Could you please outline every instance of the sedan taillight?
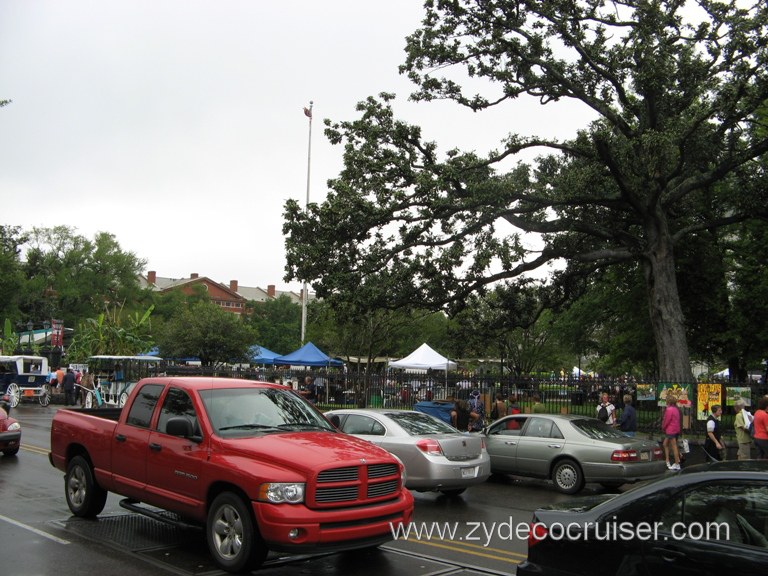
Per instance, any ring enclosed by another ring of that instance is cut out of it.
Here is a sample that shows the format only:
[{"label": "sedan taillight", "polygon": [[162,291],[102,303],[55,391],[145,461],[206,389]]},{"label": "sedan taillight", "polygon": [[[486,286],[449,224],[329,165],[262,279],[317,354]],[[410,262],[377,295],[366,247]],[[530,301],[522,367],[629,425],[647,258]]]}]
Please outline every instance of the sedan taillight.
[{"label": "sedan taillight", "polygon": [[535,519],[529,524],[529,529],[528,546],[530,550],[533,546],[546,538],[548,534],[548,531],[546,527]]},{"label": "sedan taillight", "polygon": [[620,462],[634,462],[640,460],[639,453],[635,450],[615,450],[611,455],[611,461]]},{"label": "sedan taillight", "polygon": [[416,447],[423,452],[429,455],[438,456],[442,456],[443,452],[440,445],[436,440],[432,439],[421,439],[416,442]]}]

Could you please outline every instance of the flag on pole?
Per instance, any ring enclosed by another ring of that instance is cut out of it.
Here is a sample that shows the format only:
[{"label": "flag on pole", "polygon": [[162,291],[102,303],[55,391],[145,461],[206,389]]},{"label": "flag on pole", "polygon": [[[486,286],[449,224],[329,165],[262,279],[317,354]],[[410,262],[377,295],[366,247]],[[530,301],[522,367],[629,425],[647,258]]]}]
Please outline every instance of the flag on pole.
[{"label": "flag on pole", "polygon": [[304,107],[303,110],[306,117],[312,118],[312,112],[310,108]]}]

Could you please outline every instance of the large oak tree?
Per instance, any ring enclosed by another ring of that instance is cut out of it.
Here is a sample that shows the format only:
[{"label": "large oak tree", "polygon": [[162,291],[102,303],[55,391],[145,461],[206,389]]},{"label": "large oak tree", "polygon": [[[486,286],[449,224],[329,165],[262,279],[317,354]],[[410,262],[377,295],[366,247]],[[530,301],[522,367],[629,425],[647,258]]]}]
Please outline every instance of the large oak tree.
[{"label": "large oak tree", "polygon": [[[761,2],[630,0],[430,0],[421,28],[408,37],[403,71],[418,86],[412,97],[418,101],[448,100],[477,112],[507,105],[513,122],[518,97],[534,96],[544,105],[569,99],[583,104],[597,118],[570,140],[511,135],[487,155],[453,150],[441,155],[436,144],[423,138],[420,128],[395,118],[391,93],[369,98],[358,105],[359,119],[325,125],[331,142],[344,145],[344,167],[324,203],[306,208],[291,200],[285,206],[287,278],[310,280],[320,297],[352,301],[361,307],[409,303],[449,308],[500,282],[513,286],[523,275],[559,258],[568,266],[552,278],[551,291],[563,296],[589,274],[618,263],[640,262],[658,358],[659,378],[682,381],[691,379],[686,326],[677,285],[675,247],[696,235],[766,215],[766,179],[759,160],[768,150],[768,138],[757,127],[760,108],[768,97],[768,4]],[[520,163],[511,168],[505,162],[527,148],[543,153],[532,165]],[[542,234],[543,248],[535,252],[526,247],[525,232]],[[498,222],[510,222],[516,232],[501,236]]]}]

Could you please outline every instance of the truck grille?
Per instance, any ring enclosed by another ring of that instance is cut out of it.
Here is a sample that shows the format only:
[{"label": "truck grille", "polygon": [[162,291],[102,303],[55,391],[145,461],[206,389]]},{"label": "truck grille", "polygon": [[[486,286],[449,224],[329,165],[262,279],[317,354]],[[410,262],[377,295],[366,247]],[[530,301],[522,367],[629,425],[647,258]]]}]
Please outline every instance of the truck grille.
[{"label": "truck grille", "polygon": [[399,467],[395,464],[385,463],[335,468],[322,471],[318,474],[316,487],[314,495],[314,502],[319,506],[348,505],[352,503],[363,505],[379,500],[386,499],[398,494],[400,487],[400,478]]}]

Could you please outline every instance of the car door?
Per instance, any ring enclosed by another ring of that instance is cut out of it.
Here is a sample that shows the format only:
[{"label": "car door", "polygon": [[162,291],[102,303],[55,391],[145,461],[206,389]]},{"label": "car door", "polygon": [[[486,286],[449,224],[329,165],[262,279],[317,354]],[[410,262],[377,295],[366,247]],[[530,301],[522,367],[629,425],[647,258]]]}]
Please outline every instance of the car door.
[{"label": "car door", "polygon": [[206,487],[202,486],[200,475],[202,463],[208,456],[207,442],[174,436],[166,434],[166,424],[171,417],[180,417],[188,419],[192,425],[193,433],[202,438],[198,416],[191,398],[185,391],[171,386],[163,400],[156,428],[150,434],[147,473],[147,491],[153,495],[154,502],[161,507],[167,507],[167,501],[186,507],[192,510],[204,499]]},{"label": "car door", "polygon": [[563,452],[565,445],[563,435],[553,419],[539,416],[532,416],[528,420],[520,438],[519,438],[516,457],[516,464],[519,474],[528,476],[541,477],[548,477],[552,461]]},{"label": "car door", "polygon": [[735,480],[727,482],[714,482],[704,485],[696,485],[675,496],[653,521],[659,523],[659,538],[643,542],[643,558],[647,573],[656,576],[721,576],[725,574],[755,574],[761,571],[756,567],[768,565],[768,485],[762,483],[739,482]]},{"label": "car door", "polygon": [[518,446],[525,423],[529,417],[525,415],[512,415],[493,423],[487,430],[486,437],[486,448],[491,460],[491,468],[494,472],[505,473],[516,473],[518,468],[516,461]]},{"label": "car door", "polygon": [[145,383],[133,398],[132,404],[122,409],[129,411],[124,423],[120,423],[116,426],[111,443],[112,471],[117,492],[142,501],[147,480],[147,459],[150,431],[150,426],[154,411],[164,387],[162,384]]}]

